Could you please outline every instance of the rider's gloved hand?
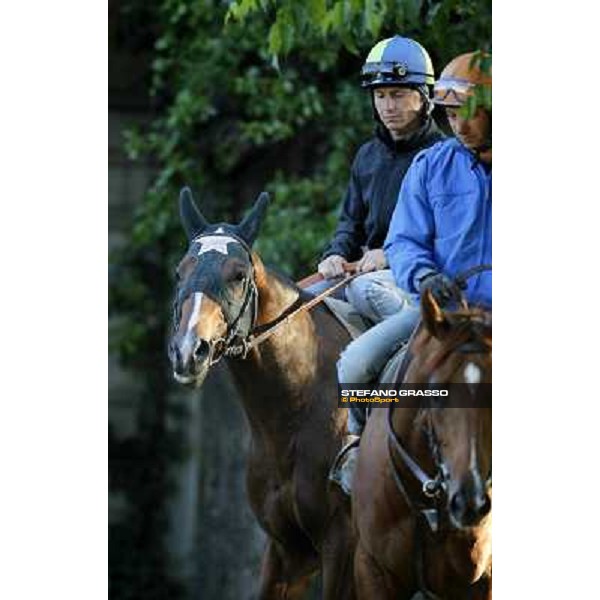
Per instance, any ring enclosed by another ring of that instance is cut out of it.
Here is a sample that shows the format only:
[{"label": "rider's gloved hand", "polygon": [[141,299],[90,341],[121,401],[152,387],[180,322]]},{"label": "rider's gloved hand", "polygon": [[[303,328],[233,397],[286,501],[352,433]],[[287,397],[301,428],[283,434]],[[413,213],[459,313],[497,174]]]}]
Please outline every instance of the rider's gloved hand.
[{"label": "rider's gloved hand", "polygon": [[429,289],[437,303],[442,307],[446,306],[453,302],[460,302],[461,298],[460,290],[451,279],[442,273],[438,273],[432,272],[424,277],[419,284],[419,290],[421,294],[427,289]]},{"label": "rider's gloved hand", "polygon": [[339,255],[330,255],[321,262],[318,266],[318,272],[326,279],[330,279],[344,275],[345,271],[344,268],[347,262],[345,258]]}]

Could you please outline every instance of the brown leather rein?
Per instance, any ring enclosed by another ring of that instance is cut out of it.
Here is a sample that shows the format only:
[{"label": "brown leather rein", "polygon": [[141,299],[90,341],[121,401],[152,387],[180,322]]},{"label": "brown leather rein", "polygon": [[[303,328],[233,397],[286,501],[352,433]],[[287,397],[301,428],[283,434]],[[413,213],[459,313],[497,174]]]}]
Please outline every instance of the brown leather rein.
[{"label": "brown leather rein", "polygon": [[255,333],[259,328],[255,328],[250,335],[247,344],[247,350],[250,350],[266,340],[281,327],[299,314],[309,310],[321,302],[336,291],[363,273],[348,269],[343,279],[310,300],[304,303],[299,299],[295,302],[278,317],[273,321],[260,327],[260,330],[266,329],[256,336]]},{"label": "brown leather rein", "polygon": [[[345,263],[345,277],[310,300],[304,303],[300,297],[282,312],[279,316],[270,322],[259,326],[253,327],[247,337],[242,339],[237,344],[227,344],[225,339],[216,341],[226,346],[211,360],[211,365],[216,363],[224,356],[238,357],[244,359],[250,351],[265,341],[278,330],[299,314],[309,310],[339,289],[347,285],[354,279],[364,273],[356,271],[356,263]],[[299,286],[306,286],[324,279],[320,274],[316,273],[298,282]],[[245,302],[246,306],[250,304]]]}]

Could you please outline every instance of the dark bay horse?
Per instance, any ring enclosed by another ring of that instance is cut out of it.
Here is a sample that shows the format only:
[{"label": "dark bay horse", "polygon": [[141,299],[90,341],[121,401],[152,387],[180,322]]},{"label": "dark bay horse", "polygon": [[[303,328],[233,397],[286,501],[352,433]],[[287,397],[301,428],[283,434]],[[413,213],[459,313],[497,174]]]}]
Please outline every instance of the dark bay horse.
[{"label": "dark bay horse", "polygon": [[356,593],[359,599],[378,600],[408,600],[419,591],[424,598],[458,600],[491,598],[491,368],[491,314],[478,309],[443,312],[428,291],[422,298],[422,324],[409,347],[411,357],[403,382],[424,385],[452,383],[464,396],[459,408],[431,399],[404,407],[400,404],[376,409],[369,418],[361,442],[353,488],[352,504],[353,518],[358,537],[355,558]]},{"label": "dark bay horse", "polygon": [[332,599],[354,598],[352,568],[354,548],[348,503],[341,492],[328,485],[328,472],[346,429],[346,410],[338,408],[335,365],[341,349],[349,342],[349,334],[322,303],[309,312],[301,312],[280,327],[260,345],[249,348],[248,342],[257,331],[263,333],[309,296],[294,284],[264,266],[259,256],[251,250],[268,204],[268,194],[261,194],[252,210],[239,225],[209,224],[198,210],[188,189],[180,194],[180,214],[190,245],[177,270],[178,282],[175,304],[174,332],[168,348],[176,379],[185,384],[201,385],[210,366],[224,356],[238,389],[251,431],[251,445],[248,457],[247,484],[249,503],[269,539],[262,563],[259,599],[292,599],[301,597],[315,572],[321,570],[323,581],[323,598]]}]

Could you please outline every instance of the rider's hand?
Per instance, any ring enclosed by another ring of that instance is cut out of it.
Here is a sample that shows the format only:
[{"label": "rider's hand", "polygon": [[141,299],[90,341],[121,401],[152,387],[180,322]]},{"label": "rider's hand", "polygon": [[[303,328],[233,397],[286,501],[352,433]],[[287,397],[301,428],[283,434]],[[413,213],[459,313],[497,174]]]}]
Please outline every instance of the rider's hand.
[{"label": "rider's hand", "polygon": [[321,262],[318,266],[318,272],[326,279],[330,279],[344,275],[345,272],[344,267],[347,263],[345,258],[339,255],[330,255]]},{"label": "rider's hand", "polygon": [[423,278],[419,285],[419,290],[421,294],[428,288],[438,304],[443,307],[449,304],[453,301],[458,302],[462,299],[459,289],[452,280],[442,273],[432,273]]},{"label": "rider's hand", "polygon": [[367,272],[379,270],[386,268],[388,265],[387,259],[383,250],[384,249],[374,249],[370,250],[367,250],[357,265],[357,271],[362,272]]}]

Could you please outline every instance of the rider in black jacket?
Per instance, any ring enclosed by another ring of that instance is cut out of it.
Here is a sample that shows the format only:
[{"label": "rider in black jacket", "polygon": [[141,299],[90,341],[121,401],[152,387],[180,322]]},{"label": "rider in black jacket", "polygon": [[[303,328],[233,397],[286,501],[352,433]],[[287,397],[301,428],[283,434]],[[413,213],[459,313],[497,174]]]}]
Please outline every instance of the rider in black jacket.
[{"label": "rider in black jacket", "polygon": [[374,137],[359,148],[353,163],[349,182],[336,231],[333,238],[323,253],[322,260],[332,255],[340,255],[350,262],[356,261],[363,256],[363,246],[372,249],[382,248],[398,197],[401,183],[415,155],[421,150],[444,138],[429,114],[423,116],[423,123],[414,134],[395,140],[376,115],[378,121]]},{"label": "rider in black jacket", "polygon": [[444,138],[431,117],[432,104],[430,99],[434,76],[431,60],[423,47],[412,39],[397,36],[380,41],[370,52],[362,69],[362,87],[370,91],[376,128],[374,137],[360,147],[353,162],[349,183],[335,234],[323,253],[318,269],[326,280],[309,289],[316,293],[331,285],[331,280],[343,274],[345,262],[358,261],[359,270],[367,274],[356,279],[346,288],[346,296],[359,312],[376,322],[398,312],[410,301],[410,297],[395,285],[382,248],[404,176],[416,154]]},{"label": "rider in black jacket", "polygon": [[[375,322],[381,321],[411,306],[412,300],[408,294],[397,287],[383,251],[383,245],[398,198],[402,181],[414,158],[420,151],[433,145],[444,137],[431,117],[433,105],[431,101],[434,73],[430,58],[423,47],[412,39],[396,36],[377,43],[370,52],[362,69],[363,87],[370,90],[376,124],[375,136],[359,148],[352,166],[350,180],[335,235],[325,250],[318,268],[326,280],[312,287],[310,291],[319,292],[332,284],[329,280],[343,275],[346,262],[358,261],[358,269],[365,273],[352,281],[346,288],[345,295],[358,311]],[[348,436],[329,477],[348,493],[356,452],[352,450],[359,437],[352,434],[365,419],[364,406],[352,405],[349,414]]]}]

